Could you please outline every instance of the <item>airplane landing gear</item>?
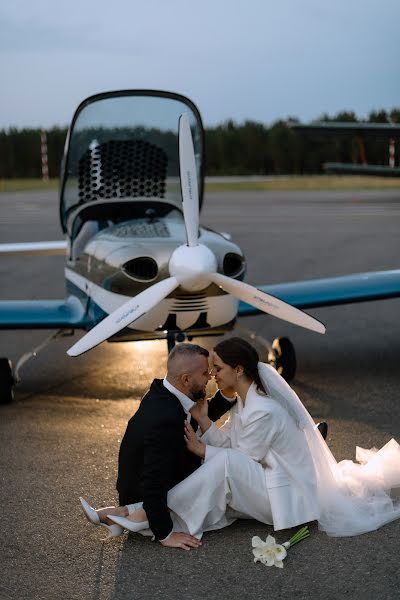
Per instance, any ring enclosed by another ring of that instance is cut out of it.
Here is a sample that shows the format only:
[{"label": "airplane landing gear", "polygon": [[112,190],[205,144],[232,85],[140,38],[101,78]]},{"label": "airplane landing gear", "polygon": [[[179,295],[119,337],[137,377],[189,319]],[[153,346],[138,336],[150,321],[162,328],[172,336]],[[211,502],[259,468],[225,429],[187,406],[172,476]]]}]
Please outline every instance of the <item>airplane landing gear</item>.
[{"label": "airplane landing gear", "polygon": [[243,337],[256,347],[262,362],[266,362],[276,369],[283,378],[288,382],[295,378],[297,364],[294,346],[288,337],[278,337],[273,340],[272,344],[261,336],[247,329],[237,326],[236,331],[238,335]]},{"label": "airplane landing gear", "polygon": [[12,402],[14,395],[13,388],[22,381],[19,374],[21,367],[29,360],[36,357],[38,353],[48,345],[52,341],[59,338],[73,335],[74,331],[72,330],[60,330],[52,334],[31,351],[24,354],[19,358],[13,374],[12,362],[6,358],[0,358],[0,405]]},{"label": "airplane landing gear", "polygon": [[186,338],[186,335],[182,332],[168,332],[167,337],[167,341],[168,353],[170,353],[175,346],[176,342],[184,342]]},{"label": "airplane landing gear", "polygon": [[276,337],[272,344],[272,349],[268,355],[268,362],[275,367],[279,374],[287,381],[291,381],[295,377],[297,364],[295,350],[293,345],[289,338],[283,337]]},{"label": "airplane landing gear", "polygon": [[12,363],[9,359],[2,357],[0,360],[0,404],[7,404],[12,402],[13,398],[13,390],[15,383],[12,370]]}]

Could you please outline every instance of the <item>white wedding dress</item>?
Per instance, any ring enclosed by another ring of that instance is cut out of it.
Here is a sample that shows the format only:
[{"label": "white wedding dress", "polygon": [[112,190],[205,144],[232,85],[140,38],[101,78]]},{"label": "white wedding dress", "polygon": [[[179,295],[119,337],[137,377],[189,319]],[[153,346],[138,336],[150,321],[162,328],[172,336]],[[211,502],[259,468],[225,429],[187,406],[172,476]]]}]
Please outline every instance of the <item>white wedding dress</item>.
[{"label": "white wedding dress", "polygon": [[[189,477],[169,491],[168,503],[176,531],[186,531],[198,537],[205,531],[222,528],[238,518],[253,518],[274,526],[274,530],[292,527],[314,520],[318,521],[319,528],[331,536],[353,536],[374,530],[400,517],[400,447],[393,438],[380,451],[357,448],[357,463],[347,460],[337,463],[321,435],[315,428],[313,420],[295,393],[277,372],[268,365],[259,362],[259,372],[268,396],[259,396],[258,404],[252,403],[250,425],[246,410],[239,400],[236,412],[236,427],[232,419],[220,430],[213,424],[203,437],[208,444],[204,464]],[[278,408],[262,411],[261,400]]]}]

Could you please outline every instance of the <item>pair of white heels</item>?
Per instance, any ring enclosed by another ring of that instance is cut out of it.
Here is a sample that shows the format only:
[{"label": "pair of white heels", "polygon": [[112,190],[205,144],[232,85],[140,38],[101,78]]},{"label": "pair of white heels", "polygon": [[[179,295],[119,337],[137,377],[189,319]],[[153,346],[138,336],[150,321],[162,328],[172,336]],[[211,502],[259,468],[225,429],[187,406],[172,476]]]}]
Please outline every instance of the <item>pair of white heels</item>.
[{"label": "pair of white heels", "polygon": [[[94,508],[89,505],[87,501],[80,497],[80,502],[85,515],[90,522],[95,525],[101,526],[107,529],[108,535],[106,539],[122,535],[124,528],[130,530],[128,531],[137,532],[149,528],[149,524],[148,521],[134,522],[124,517],[112,515],[107,515],[108,518],[113,521],[113,525],[108,525],[100,521],[99,515]],[[128,514],[130,514],[138,508],[138,504],[127,505],[128,510]]]}]

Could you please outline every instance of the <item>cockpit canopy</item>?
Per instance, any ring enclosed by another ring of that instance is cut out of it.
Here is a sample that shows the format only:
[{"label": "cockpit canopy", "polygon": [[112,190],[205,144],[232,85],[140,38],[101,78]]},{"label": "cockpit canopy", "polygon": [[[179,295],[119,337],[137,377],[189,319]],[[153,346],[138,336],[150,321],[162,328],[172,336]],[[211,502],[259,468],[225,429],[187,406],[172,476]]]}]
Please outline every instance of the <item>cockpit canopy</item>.
[{"label": "cockpit canopy", "polygon": [[184,111],[188,114],[192,132],[199,182],[199,200],[201,208],[203,193],[204,134],[200,115],[196,107],[189,99],[173,93],[143,90],[124,91],[103,93],[90,97],[81,103],[74,116],[67,138],[61,176],[60,218],[63,230],[71,232],[73,222],[80,213],[85,214],[90,207],[90,213],[96,212],[96,206],[104,212],[108,208],[115,212],[116,205],[124,205],[125,218],[137,216],[138,200],[145,211],[153,209],[157,216],[161,206],[164,214],[168,207],[182,209],[182,201],[179,177],[179,158],[178,131],[179,117]]}]

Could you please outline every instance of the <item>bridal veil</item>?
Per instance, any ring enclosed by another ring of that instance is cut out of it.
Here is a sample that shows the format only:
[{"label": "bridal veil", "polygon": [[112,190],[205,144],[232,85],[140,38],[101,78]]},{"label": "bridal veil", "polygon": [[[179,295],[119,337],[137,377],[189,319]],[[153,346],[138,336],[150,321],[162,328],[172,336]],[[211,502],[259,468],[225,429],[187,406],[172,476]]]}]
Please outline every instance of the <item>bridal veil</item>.
[{"label": "bridal veil", "polygon": [[317,483],[317,498],[320,511],[318,520],[319,528],[331,536],[354,536],[374,530],[393,520],[400,518],[400,499],[395,497],[395,488],[400,488],[400,445],[393,439],[380,450],[357,448],[356,456],[358,464],[348,460],[337,462],[317,429],[312,418],[297,395],[281,376],[269,365],[259,362],[258,367],[260,378],[268,394],[279,403],[295,420],[299,428],[303,430],[306,442],[314,463]]}]

